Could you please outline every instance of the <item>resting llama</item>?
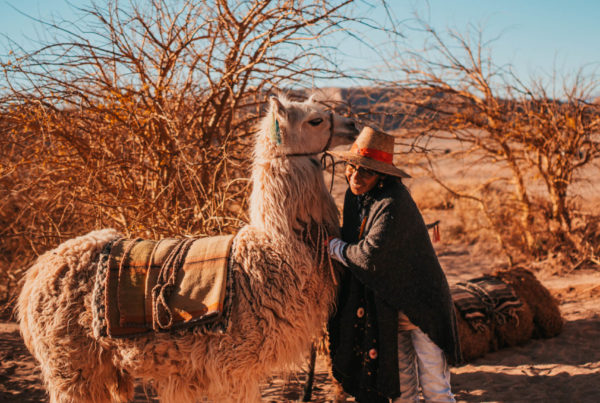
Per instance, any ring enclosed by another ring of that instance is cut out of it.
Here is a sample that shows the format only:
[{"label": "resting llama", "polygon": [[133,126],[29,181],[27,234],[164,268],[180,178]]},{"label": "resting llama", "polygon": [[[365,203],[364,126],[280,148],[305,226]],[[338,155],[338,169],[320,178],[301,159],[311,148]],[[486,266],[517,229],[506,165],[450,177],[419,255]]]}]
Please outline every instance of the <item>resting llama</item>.
[{"label": "resting llama", "polygon": [[233,265],[233,295],[229,331],[224,334],[209,334],[188,330],[171,333],[155,333],[127,339],[95,337],[92,330],[92,297],[99,254],[105,245],[120,235],[113,229],[99,230],[68,241],[41,256],[28,271],[18,302],[18,314],[22,335],[29,350],[40,363],[43,378],[52,402],[124,402],[133,399],[133,379],[139,379],[154,386],[162,402],[196,402],[205,397],[215,402],[260,402],[259,382],[273,370],[297,362],[307,350],[312,339],[320,334],[334,300],[335,289],[330,266],[321,249],[320,238],[339,231],[337,209],[325,186],[316,155],[341,138],[351,141],[358,132],[350,120],[329,113],[312,99],[300,103],[272,97],[267,115],[260,124],[257,134],[252,175],[253,189],[250,198],[250,223],[236,235],[230,258]]}]

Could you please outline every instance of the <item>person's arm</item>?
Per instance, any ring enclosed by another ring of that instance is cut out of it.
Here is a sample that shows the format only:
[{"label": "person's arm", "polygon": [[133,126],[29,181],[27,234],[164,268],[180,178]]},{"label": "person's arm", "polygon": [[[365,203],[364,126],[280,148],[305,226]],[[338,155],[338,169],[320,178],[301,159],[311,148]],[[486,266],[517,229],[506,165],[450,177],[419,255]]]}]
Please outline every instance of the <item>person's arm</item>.
[{"label": "person's arm", "polygon": [[333,237],[328,242],[328,251],[330,256],[348,268],[348,264],[345,258],[344,254],[344,250],[348,244],[339,238]]},{"label": "person's arm", "polygon": [[374,205],[375,210],[370,211],[369,217],[372,221],[367,231],[357,242],[348,244],[344,249],[344,257],[352,270],[357,272],[362,271],[368,273],[376,273],[381,271],[390,270],[387,266],[388,261],[397,253],[398,246],[403,244],[403,235],[402,226],[395,202],[391,199],[387,199]]},{"label": "person's arm", "polygon": [[371,222],[366,232],[360,240],[348,244],[343,250],[345,259],[348,265],[346,269],[351,271],[354,276],[377,295],[392,305],[399,308],[399,299],[402,287],[408,286],[415,274],[415,270],[408,256],[413,243],[411,238],[413,234],[410,228],[414,228],[411,217],[402,207],[401,201],[389,198],[373,205],[370,215]]}]

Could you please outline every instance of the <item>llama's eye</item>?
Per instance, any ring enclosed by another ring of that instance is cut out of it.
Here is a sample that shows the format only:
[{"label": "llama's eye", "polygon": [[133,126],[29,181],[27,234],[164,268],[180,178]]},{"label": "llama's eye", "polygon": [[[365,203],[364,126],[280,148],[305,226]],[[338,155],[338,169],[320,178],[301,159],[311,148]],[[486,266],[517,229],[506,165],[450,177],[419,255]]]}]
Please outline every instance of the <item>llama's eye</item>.
[{"label": "llama's eye", "polygon": [[315,118],[317,119],[310,120],[308,123],[313,126],[317,126],[323,122],[323,119],[321,118]]}]

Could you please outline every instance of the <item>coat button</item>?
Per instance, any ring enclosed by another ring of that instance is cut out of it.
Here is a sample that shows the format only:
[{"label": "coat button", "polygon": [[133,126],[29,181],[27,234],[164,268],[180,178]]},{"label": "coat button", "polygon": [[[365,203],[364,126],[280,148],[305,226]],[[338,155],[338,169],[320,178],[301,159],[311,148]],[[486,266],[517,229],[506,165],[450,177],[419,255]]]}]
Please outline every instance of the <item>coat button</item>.
[{"label": "coat button", "polygon": [[363,307],[359,307],[357,310],[356,314],[358,318],[362,318],[364,316],[365,312]]},{"label": "coat button", "polygon": [[368,354],[371,359],[376,359],[378,355],[377,350],[375,348],[371,348],[373,349],[370,349]]}]

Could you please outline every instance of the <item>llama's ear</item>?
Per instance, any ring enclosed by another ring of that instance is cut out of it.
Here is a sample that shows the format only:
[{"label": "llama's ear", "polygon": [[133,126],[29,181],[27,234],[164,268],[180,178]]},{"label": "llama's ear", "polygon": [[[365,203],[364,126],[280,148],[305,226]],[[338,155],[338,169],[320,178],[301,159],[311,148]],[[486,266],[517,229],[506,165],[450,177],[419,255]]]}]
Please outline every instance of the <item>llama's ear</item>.
[{"label": "llama's ear", "polygon": [[270,130],[270,138],[273,143],[277,145],[281,145],[282,141],[281,136],[281,130],[278,117],[279,116],[285,117],[286,113],[286,110],[284,106],[278,98],[272,95],[269,100],[270,102],[272,112],[271,114],[272,118]]},{"label": "llama's ear", "polygon": [[271,108],[274,114],[278,114],[282,116],[286,116],[287,112],[285,107],[281,102],[276,96],[271,96],[269,100],[270,102]]},{"label": "llama's ear", "polygon": [[311,94],[307,101],[308,103],[312,103],[316,102],[316,93],[312,93],[314,94]]}]

